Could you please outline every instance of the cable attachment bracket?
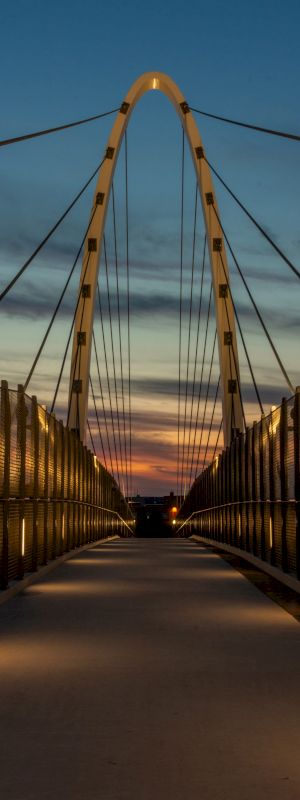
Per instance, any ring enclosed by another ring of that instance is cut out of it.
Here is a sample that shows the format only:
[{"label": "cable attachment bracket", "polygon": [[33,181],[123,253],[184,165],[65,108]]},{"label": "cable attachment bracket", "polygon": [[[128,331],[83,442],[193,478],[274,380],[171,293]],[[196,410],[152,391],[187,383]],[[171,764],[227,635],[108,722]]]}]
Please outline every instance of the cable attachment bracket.
[{"label": "cable attachment bracket", "polygon": [[184,101],[180,103],[180,107],[182,111],[183,114],[185,115],[190,112],[190,108],[187,102],[185,101]]}]

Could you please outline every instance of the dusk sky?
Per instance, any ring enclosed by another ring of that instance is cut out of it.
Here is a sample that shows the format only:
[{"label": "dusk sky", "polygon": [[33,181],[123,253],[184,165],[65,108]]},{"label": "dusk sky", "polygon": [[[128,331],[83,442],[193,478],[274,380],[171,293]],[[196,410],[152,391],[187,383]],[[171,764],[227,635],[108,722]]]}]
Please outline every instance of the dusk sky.
[{"label": "dusk sky", "polygon": [[[49,4],[20,0],[0,11],[1,74],[1,140],[118,108],[132,84],[141,73],[152,70],[166,72],[179,86],[191,106],[224,116],[299,135],[300,6],[297,0],[212,3],[190,2],[114,3],[53,1]],[[176,489],[179,276],[180,262],[180,210],[182,130],[177,115],[167,99],[158,92],[148,92],[138,104],[128,127],[129,229],[131,304],[133,443],[133,489],[141,494],[163,494]],[[0,277],[2,289],[22,265],[102,160],[114,115],[80,127],[1,149]],[[300,266],[299,199],[300,143],[268,136],[195,115],[208,159],[299,270]],[[12,387],[24,382],[87,225],[93,197],[94,181],[72,212],[1,305],[1,375]],[[215,179],[214,183],[224,227],[294,386],[299,385],[299,280],[256,231]],[[234,296],[266,411],[289,393],[229,257]],[[28,389],[49,407],[52,399],[74,309],[80,271],[79,263],[45,351]],[[117,231],[119,255],[125,386],[127,381],[125,262],[125,192],[124,150],[122,146],[115,177]],[[191,272],[195,178],[187,147],[184,199],[184,321],[183,354],[187,347],[187,325]],[[247,420],[260,417],[243,351],[240,347],[240,365]],[[198,303],[204,231],[200,203],[197,225],[194,312]],[[112,303],[116,307],[113,249],[112,213],[109,209],[106,234],[111,278]],[[68,384],[68,360],[57,402],[56,414],[64,419]],[[217,408],[208,455],[212,456],[222,411]],[[209,331],[205,376],[207,376],[216,322],[212,319]],[[105,278],[101,263],[100,278],[109,347]],[[212,374],[210,409],[219,373],[216,353]],[[207,306],[211,278],[206,264],[204,310]],[[99,320],[95,329],[105,384]],[[190,352],[195,350],[196,322],[194,317]],[[99,444],[91,408],[91,417],[97,449]],[[96,384],[95,362],[91,370]],[[204,336],[202,325],[199,352]],[[187,367],[183,356],[183,375]]]}]

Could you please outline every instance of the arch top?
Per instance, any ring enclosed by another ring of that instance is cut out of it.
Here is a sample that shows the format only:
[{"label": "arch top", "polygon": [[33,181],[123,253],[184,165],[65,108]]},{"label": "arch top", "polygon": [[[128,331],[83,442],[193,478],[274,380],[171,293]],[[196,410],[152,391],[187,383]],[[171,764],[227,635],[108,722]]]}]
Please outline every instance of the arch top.
[{"label": "arch top", "polygon": [[156,71],[144,73],[133,83],[126,96],[124,102],[134,106],[143,95],[149,91],[159,91],[166,95],[175,107],[186,102],[182,93],[177,85],[169,76],[164,73]]}]

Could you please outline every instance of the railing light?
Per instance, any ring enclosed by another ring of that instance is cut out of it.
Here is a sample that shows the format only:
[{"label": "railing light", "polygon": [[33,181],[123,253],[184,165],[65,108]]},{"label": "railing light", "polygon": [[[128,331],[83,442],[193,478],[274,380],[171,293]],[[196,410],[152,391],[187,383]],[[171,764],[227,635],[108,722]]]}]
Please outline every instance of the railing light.
[{"label": "railing light", "polygon": [[238,517],[238,536],[240,539],[241,535],[241,516],[239,512]]},{"label": "railing light", "polygon": [[280,407],[272,406],[271,408],[269,430],[271,436],[275,436],[276,434],[277,429],[280,423]]},{"label": "railing light", "polygon": [[22,527],[21,546],[21,554],[23,558],[25,555],[25,518],[23,518],[22,521]]},{"label": "railing light", "polygon": [[270,515],[269,522],[269,544],[271,550],[273,547],[273,521],[271,516]]},{"label": "railing light", "polygon": [[64,540],[64,522],[65,524],[64,516],[64,512],[62,515],[62,540]]}]

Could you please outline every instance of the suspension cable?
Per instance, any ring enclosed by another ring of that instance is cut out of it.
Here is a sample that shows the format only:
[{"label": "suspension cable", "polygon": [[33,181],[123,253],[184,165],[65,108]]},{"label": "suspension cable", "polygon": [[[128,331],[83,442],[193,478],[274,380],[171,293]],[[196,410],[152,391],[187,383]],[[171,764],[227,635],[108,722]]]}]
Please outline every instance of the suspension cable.
[{"label": "suspension cable", "polygon": [[66,217],[87,188],[101,167],[107,157],[105,155],[104,157],[93,173],[64,212],[44,238],[39,244],[31,255],[9,283],[6,287],[0,294],[0,302],[11,289],[44,246]]},{"label": "suspension cable", "polygon": [[217,448],[218,446],[220,436],[223,424],[223,418],[221,418],[218,434],[215,446],[213,455],[212,460],[213,461],[215,457]]},{"label": "suspension cable", "polygon": [[70,123],[59,126],[51,127],[51,128],[11,138],[2,140],[0,142],[0,147],[6,146],[27,140],[39,137],[70,128],[82,125],[95,120],[111,115],[119,111],[119,107],[112,110],[107,112],[106,112]]},{"label": "suspension cable", "polygon": [[300,273],[298,270],[282,251],[276,244],[261,225],[257,221],[229,187],[210,163],[204,155],[204,158],[209,167],[230,195],[236,202],[246,215],[269,243],[277,253],[296,275],[300,279]]},{"label": "suspension cable", "polygon": [[123,361],[121,328],[120,305],[119,278],[119,265],[117,241],[116,222],[115,194],[114,189],[114,183],[112,183],[112,199],[113,221],[114,240],[115,260],[116,285],[117,291],[117,312],[118,316],[119,350],[121,381],[122,406],[123,418],[124,455],[125,465],[125,476],[123,465],[122,467],[124,488],[126,486],[127,497],[129,493],[128,488],[128,470],[127,449],[126,432],[125,411],[124,388]]},{"label": "suspension cable", "polygon": [[220,374],[218,380],[218,381],[216,389],[213,408],[210,422],[208,435],[206,445],[205,454],[202,463],[202,471],[205,467],[207,453],[211,435],[212,428],[214,417],[217,400],[219,391],[220,383]]},{"label": "suspension cable", "polygon": [[183,491],[183,477],[184,471],[185,449],[186,427],[187,410],[188,388],[190,357],[191,322],[192,318],[193,292],[194,278],[195,256],[196,229],[197,215],[198,187],[197,182],[196,185],[195,199],[194,212],[193,243],[192,246],[192,258],[191,281],[190,292],[189,311],[188,334],[187,357],[186,377],[185,386],[184,416],[183,433],[182,467],[181,470],[181,495],[185,493],[185,486]]},{"label": "suspension cable", "polygon": [[198,396],[197,408],[195,424],[191,459],[189,479],[189,485],[191,484],[194,461],[195,447],[199,414],[202,391],[203,373],[204,369],[206,350],[208,333],[208,329],[210,316],[212,296],[212,281],[210,287],[210,291],[208,307],[205,333],[203,351],[199,389]]},{"label": "suspension cable", "polygon": [[25,392],[31,379],[51,330],[55,319],[69,284],[75,269],[91,224],[95,214],[96,210],[96,205],[92,212],[91,218],[88,225],[82,240],[66,282],[52,316],[40,346],[26,380],[24,386]]},{"label": "suspension cable", "polygon": [[101,431],[100,423],[98,413],[95,396],[93,384],[92,379],[90,374],[90,383],[93,401],[95,412],[97,422],[100,441],[103,455],[104,463],[106,469],[107,471],[107,465],[105,453],[102,436]]},{"label": "suspension cable", "polygon": [[227,288],[229,292],[235,316],[244,350],[249,368],[257,399],[258,404],[260,408],[261,413],[264,414],[264,409],[261,400],[254,373],[252,365],[248,351],[243,333],[240,322],[237,310],[233,297],[231,289],[225,269],[225,265],[223,260],[222,253],[220,253],[224,277],[226,281]]},{"label": "suspension cable", "polygon": [[217,335],[217,328],[215,332],[213,344],[212,351],[210,366],[205,400],[204,410],[202,418],[202,422],[200,440],[198,449],[198,453],[194,475],[196,479],[196,477],[198,470],[203,435],[206,413],[209,391],[210,387],[212,370],[215,352],[216,343]]},{"label": "suspension cable", "polygon": [[181,398],[181,353],[182,331],[182,295],[183,273],[183,231],[184,209],[184,177],[185,155],[185,133],[183,127],[182,132],[182,145],[181,168],[181,221],[180,244],[180,289],[179,312],[179,349],[178,372],[178,410],[177,433],[177,506],[179,506],[180,491],[179,480],[179,467],[180,445],[180,420]]},{"label": "suspension cable", "polygon": [[[186,458],[186,477],[188,469],[191,441],[192,420],[193,416],[194,402],[195,397],[196,375],[198,355],[199,340],[200,326],[202,310],[203,288],[205,265],[205,260],[207,239],[205,233],[204,240],[201,275],[200,290],[198,313],[197,327],[195,351],[192,390],[191,409],[190,414],[189,427],[188,442]],[[186,479],[185,481],[185,492],[186,490]]]},{"label": "suspension cable", "polygon": [[98,281],[97,286],[98,307],[101,324],[102,335],[104,356],[105,360],[106,372],[107,386],[109,399],[111,422],[115,456],[116,468],[118,479],[118,483],[120,486],[120,476],[118,459],[114,420],[112,405],[111,389],[110,382],[108,366],[108,361],[106,345],[104,329],[103,316],[101,298],[100,290]]},{"label": "suspension cable", "polygon": [[117,424],[119,445],[121,468],[122,473],[123,471],[122,447],[121,444],[121,435],[120,418],[118,396],[117,384],[116,375],[116,367],[115,352],[113,336],[112,317],[111,306],[110,291],[108,273],[108,263],[107,256],[106,239],[104,234],[103,237],[103,246],[104,254],[105,270],[106,278],[107,298],[109,317],[110,331],[110,335],[112,356],[113,372],[116,404]]},{"label": "suspension cable", "polygon": [[127,287],[127,339],[128,361],[128,408],[129,430],[129,495],[131,498],[133,493],[132,476],[132,424],[131,401],[131,352],[130,329],[130,294],[129,271],[129,213],[128,190],[128,152],[127,129],[125,131],[125,206],[126,228],[126,265]]},{"label": "suspension cable", "polygon": [[63,372],[68,351],[69,347],[76,316],[81,296],[82,284],[83,286],[84,282],[89,262],[90,255],[88,254],[87,262],[85,268],[83,278],[80,284],[77,300],[71,324],[66,346],[64,353],[60,370],[51,406],[50,413],[53,413],[56,401],[57,396],[59,389]]},{"label": "suspension cable", "polygon": [[219,120],[227,123],[261,132],[272,135],[297,141],[300,141],[300,136],[295,134],[279,131],[256,125],[235,120],[203,111],[204,110],[197,109],[190,106],[190,110],[203,116]]},{"label": "suspension cable", "polygon": [[[232,336],[232,332],[230,324],[229,312],[228,309],[227,299],[225,296],[225,307],[228,329],[231,334],[231,341],[229,347],[229,352],[230,374],[232,380],[232,359],[234,363],[234,369],[236,377],[243,418],[244,424],[245,429],[246,427],[246,420],[244,408],[242,395],[240,378],[237,360],[235,352],[233,345]],[[233,420],[233,428],[236,429],[235,407],[232,392],[231,405],[231,412]],[[222,257],[221,255],[221,261],[226,279],[226,280],[228,286],[228,280],[226,275],[225,268]]]},{"label": "suspension cable", "polygon": [[100,392],[104,421],[105,425],[107,442],[112,474],[114,477],[114,472],[113,467],[111,450],[109,437],[107,419],[103,391],[101,376],[99,362],[95,333],[93,329],[93,341],[96,360],[97,371],[98,375],[98,380]]},{"label": "suspension cable", "polygon": [[214,212],[218,220],[221,229],[235,264],[251,302],[259,320],[276,359],[281,371],[292,394],[295,394],[295,388],[291,382],[282,362],[263,319],[247,283],[226,233],[221,223],[218,213],[213,205]]},{"label": "suspension cable", "polygon": [[[73,385],[75,377],[77,364],[79,358],[78,374],[80,375],[81,355],[81,346],[77,340],[76,351],[74,361],[73,370],[70,382],[70,392],[68,405],[67,424],[68,428],[71,408]],[[82,327],[85,309],[86,297],[84,297],[83,300],[82,310],[80,322],[79,333],[83,332],[82,331]],[[76,415],[76,425],[79,429],[79,396],[77,392],[76,399],[77,404]],[[88,261],[90,256],[90,252],[88,258]]]},{"label": "suspension cable", "polygon": [[87,420],[87,425],[91,442],[94,454],[96,457],[96,451],[94,442],[91,430],[91,428],[88,418]]}]

